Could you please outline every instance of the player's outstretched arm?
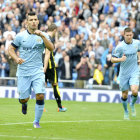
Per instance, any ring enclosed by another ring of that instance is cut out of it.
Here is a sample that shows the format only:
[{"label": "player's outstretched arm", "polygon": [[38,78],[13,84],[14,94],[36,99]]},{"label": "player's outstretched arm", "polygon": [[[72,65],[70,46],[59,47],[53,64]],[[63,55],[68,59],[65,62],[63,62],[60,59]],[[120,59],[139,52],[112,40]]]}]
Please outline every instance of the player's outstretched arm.
[{"label": "player's outstretched arm", "polygon": [[12,58],[13,59],[15,60],[17,64],[21,64],[26,61],[24,60],[23,59],[18,57],[16,54],[15,50],[16,48],[11,45],[10,45],[8,49],[8,52],[9,54]]},{"label": "player's outstretched arm", "polygon": [[50,56],[50,52],[46,47],[45,52],[44,65],[44,73],[45,73],[47,69]]},{"label": "player's outstretched arm", "polygon": [[111,58],[111,62],[114,63],[122,62],[126,60],[126,57],[124,53],[123,56],[120,58],[113,57]]},{"label": "player's outstretched arm", "polygon": [[37,30],[33,33],[39,36],[43,39],[45,46],[49,51],[53,51],[54,50],[54,46],[51,42],[51,41],[48,40],[45,36],[40,30]]}]

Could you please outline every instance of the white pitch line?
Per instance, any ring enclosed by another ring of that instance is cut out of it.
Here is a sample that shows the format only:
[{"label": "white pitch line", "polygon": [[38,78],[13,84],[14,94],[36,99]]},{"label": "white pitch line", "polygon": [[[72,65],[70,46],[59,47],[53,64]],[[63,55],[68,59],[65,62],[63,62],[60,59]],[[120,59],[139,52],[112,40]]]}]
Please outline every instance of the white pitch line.
[{"label": "white pitch line", "polygon": [[7,135],[0,135],[0,137],[14,137],[19,138],[17,137],[28,138],[35,138],[31,136],[19,136]]},{"label": "white pitch line", "polygon": [[[130,122],[140,122],[140,120],[80,120],[76,121],[41,121],[41,123],[74,123],[72,122],[77,123],[91,122],[127,122],[125,121]],[[16,123],[10,123],[0,124],[1,125],[16,125],[29,124],[34,123],[32,122],[20,122]]]},{"label": "white pitch line", "polygon": [[60,138],[54,138],[56,137],[52,138],[53,137],[49,138],[51,137],[46,137],[38,136],[40,137],[32,136],[17,136],[13,135],[15,136],[11,135],[0,135],[0,137],[4,137],[13,138],[24,138],[28,139],[29,138],[36,139],[40,138],[38,139],[44,139],[57,140],[76,140],[74,139]]}]

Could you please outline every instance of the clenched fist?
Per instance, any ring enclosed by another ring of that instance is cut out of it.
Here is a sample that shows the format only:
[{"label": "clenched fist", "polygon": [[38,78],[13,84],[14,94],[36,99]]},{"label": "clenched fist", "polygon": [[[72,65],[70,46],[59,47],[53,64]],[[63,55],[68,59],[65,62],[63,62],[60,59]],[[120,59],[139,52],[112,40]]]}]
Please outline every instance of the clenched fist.
[{"label": "clenched fist", "polygon": [[26,61],[21,58],[17,58],[16,62],[17,64],[21,64]]}]

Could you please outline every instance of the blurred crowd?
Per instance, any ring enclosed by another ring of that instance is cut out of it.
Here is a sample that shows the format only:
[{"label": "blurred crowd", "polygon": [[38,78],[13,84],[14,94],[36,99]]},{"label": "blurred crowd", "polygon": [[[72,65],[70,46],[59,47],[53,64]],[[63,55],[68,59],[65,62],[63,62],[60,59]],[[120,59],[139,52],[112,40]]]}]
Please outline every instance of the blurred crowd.
[{"label": "blurred crowd", "polygon": [[[83,88],[84,84],[84,81],[92,81],[92,84],[105,85],[109,85],[112,81],[117,84],[117,80],[119,68],[119,64],[111,64],[111,58],[112,52],[119,42],[123,40],[123,32],[124,28],[129,26],[133,30],[134,34],[134,39],[140,39],[140,5],[139,0],[1,0],[0,3],[0,77],[16,77],[16,70],[17,64],[9,57],[7,49],[15,37],[17,33],[18,33],[26,29],[26,14],[31,11],[35,11],[37,14],[40,22],[39,26],[39,30],[46,32],[49,25],[53,22],[58,26],[58,31],[55,38],[55,52],[54,50],[56,64],[58,68],[58,73],[59,79],[66,80],[76,80],[75,87]],[[65,83],[64,86],[72,86],[72,83]]]}]

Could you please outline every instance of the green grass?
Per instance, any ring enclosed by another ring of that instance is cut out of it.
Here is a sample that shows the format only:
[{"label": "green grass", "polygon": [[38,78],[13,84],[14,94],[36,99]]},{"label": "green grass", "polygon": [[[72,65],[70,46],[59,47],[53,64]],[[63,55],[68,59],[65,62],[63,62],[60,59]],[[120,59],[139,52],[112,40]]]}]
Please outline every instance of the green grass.
[{"label": "green grass", "polygon": [[67,107],[69,111],[65,112],[57,112],[56,102],[53,100],[49,101],[45,101],[45,106],[48,112],[44,112],[41,120],[40,124],[42,128],[38,129],[35,129],[31,126],[34,119],[34,114],[35,100],[30,100],[28,103],[28,112],[26,116],[21,113],[21,106],[17,99],[10,99],[0,98],[0,140],[25,140],[23,139],[31,140],[29,139],[38,140],[140,140],[140,105],[136,104],[137,116],[135,119],[130,116],[130,121],[123,121],[123,110],[121,104],[99,103],[79,102],[67,101],[63,101],[63,105]]}]

